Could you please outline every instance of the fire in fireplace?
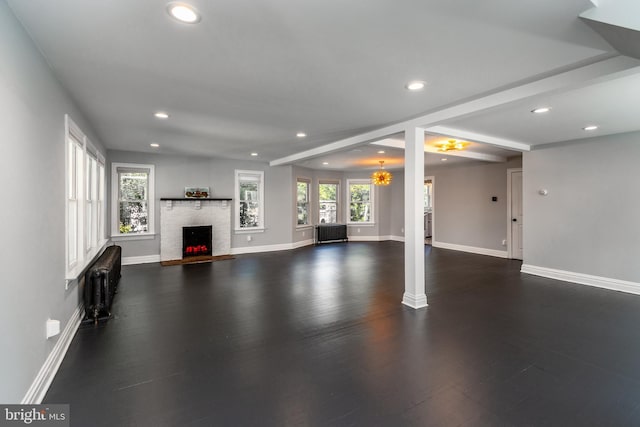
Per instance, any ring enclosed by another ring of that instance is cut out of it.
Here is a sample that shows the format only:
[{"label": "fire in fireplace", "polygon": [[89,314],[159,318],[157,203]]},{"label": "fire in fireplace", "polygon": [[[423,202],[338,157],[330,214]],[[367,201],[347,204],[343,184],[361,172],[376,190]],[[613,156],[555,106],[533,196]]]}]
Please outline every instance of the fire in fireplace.
[{"label": "fire in fireplace", "polygon": [[212,255],[212,226],[201,226],[183,227],[183,258],[194,256]]}]

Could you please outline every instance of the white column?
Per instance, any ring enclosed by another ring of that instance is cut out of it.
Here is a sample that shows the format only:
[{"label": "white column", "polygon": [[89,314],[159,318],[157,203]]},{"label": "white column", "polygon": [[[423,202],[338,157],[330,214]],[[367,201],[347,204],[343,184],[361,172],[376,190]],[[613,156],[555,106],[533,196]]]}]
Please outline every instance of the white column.
[{"label": "white column", "polygon": [[424,242],[424,165],[424,129],[411,127],[405,130],[405,200],[404,204],[405,214],[404,224],[405,228],[405,290],[402,303],[415,309],[426,307],[427,303],[425,288],[424,259],[425,255]]}]

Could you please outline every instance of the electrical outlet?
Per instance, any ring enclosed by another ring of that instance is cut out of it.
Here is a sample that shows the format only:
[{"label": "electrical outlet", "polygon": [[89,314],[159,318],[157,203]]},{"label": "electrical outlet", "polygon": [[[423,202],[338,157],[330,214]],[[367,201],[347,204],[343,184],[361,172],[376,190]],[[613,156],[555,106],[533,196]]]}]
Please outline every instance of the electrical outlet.
[{"label": "electrical outlet", "polygon": [[404,228],[401,228],[401,232],[403,235],[404,231]]},{"label": "electrical outlet", "polygon": [[252,241],[252,236],[250,235],[247,236],[247,241],[250,242]]},{"label": "electrical outlet", "polygon": [[357,228],[357,233],[360,233],[360,228]]},{"label": "electrical outlet", "polygon": [[304,237],[306,236],[306,232],[304,230],[302,233],[303,238]]},{"label": "electrical outlet", "polygon": [[506,246],[507,242],[505,238],[503,241],[502,239],[502,246]]}]

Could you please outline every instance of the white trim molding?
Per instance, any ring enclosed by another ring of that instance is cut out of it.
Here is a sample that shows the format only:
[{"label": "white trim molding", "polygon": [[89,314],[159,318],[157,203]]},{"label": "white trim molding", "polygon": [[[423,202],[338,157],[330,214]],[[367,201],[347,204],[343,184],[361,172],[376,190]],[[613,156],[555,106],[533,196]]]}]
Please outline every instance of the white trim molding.
[{"label": "white trim molding", "polygon": [[403,296],[402,304],[403,304],[414,309],[418,309],[423,308],[428,306],[427,299],[425,294],[419,295],[412,295],[405,292]]},{"label": "white trim molding", "polygon": [[82,314],[84,310],[82,304],[76,308],[64,329],[33,382],[20,403],[32,405],[41,403],[49,388],[66,354],[70,344],[77,331],[82,319]]},{"label": "white trim molding", "polygon": [[432,247],[440,248],[459,251],[477,254],[497,257],[502,258],[507,258],[507,252],[505,251],[483,248],[467,246],[441,242],[432,241]]},{"label": "white trim molding", "polygon": [[127,257],[123,257],[121,263],[123,265],[133,265],[149,263],[156,263],[161,261],[160,253],[153,255],[139,256]]},{"label": "white trim molding", "polygon": [[548,278],[573,283],[601,288],[635,294],[640,294],[640,283],[627,281],[616,279],[573,272],[525,264],[523,264],[520,272]]},{"label": "white trim molding", "polygon": [[313,239],[308,239],[302,241],[290,243],[256,246],[251,246],[243,247],[231,248],[231,254],[234,255],[267,252],[279,251],[296,249],[302,247],[311,245],[315,244]]}]

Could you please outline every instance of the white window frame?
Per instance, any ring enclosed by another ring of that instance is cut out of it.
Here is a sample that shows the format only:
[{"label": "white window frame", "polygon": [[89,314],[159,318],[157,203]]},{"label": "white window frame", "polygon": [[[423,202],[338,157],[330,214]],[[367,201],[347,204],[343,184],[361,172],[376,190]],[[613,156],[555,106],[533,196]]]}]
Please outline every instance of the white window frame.
[{"label": "white window frame", "polygon": [[[105,160],[103,156],[74,122],[69,115],[65,115],[65,229],[65,267],[66,286],[78,277],[86,267],[102,250],[107,242],[104,225],[106,214],[104,203],[100,203],[100,194],[104,194],[106,183],[104,178]],[[72,245],[75,249],[74,253],[70,254]],[[71,215],[74,210],[76,215]]]},{"label": "white window frame", "polygon": [[[264,171],[246,170],[235,170],[235,187],[234,191],[235,221],[235,227],[234,231],[237,233],[250,232],[263,232],[265,229],[265,218],[264,201],[265,197],[264,188]],[[240,185],[242,176],[252,177],[251,181],[248,178],[246,181],[258,182],[258,198],[259,220],[257,226],[247,227],[241,227],[240,222]]]},{"label": "white window frame", "polygon": [[[312,181],[310,178],[302,177],[297,177],[296,180],[294,201],[295,207],[294,206],[295,211],[294,218],[295,224],[297,229],[313,227],[312,208],[312,189],[311,187]],[[307,187],[307,199],[306,203],[307,215],[307,223],[303,224],[298,224],[298,209],[297,192],[297,188],[299,183],[304,183]]]},{"label": "white window frame", "polygon": [[318,224],[320,224],[320,210],[322,201],[320,199],[320,185],[336,185],[336,224],[340,223],[341,217],[340,213],[341,211],[341,196],[340,198],[341,189],[340,180],[320,179],[318,182],[318,187],[317,195],[318,193],[317,202],[317,210],[316,208]]},{"label": "white window frame", "polygon": [[[128,240],[143,240],[155,238],[155,166],[151,164],[119,163],[112,163],[111,170],[111,237],[113,241]],[[124,169],[148,173],[148,177],[147,182],[148,186],[147,191],[148,215],[148,232],[124,233],[120,233],[119,220],[119,208],[120,204],[119,195],[119,184],[118,169]]]},{"label": "white window frame", "polygon": [[[352,225],[375,225],[375,216],[376,212],[375,205],[375,187],[370,179],[348,179],[346,187],[346,204],[345,211],[347,224]],[[371,208],[370,221],[352,221],[351,218],[350,208],[351,202],[351,185],[370,185],[370,201],[369,201]]]}]

